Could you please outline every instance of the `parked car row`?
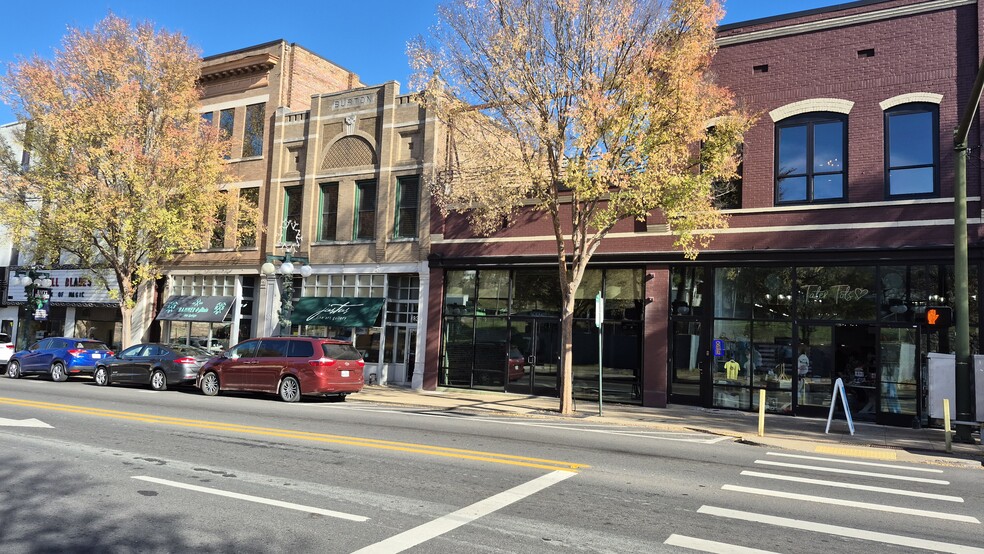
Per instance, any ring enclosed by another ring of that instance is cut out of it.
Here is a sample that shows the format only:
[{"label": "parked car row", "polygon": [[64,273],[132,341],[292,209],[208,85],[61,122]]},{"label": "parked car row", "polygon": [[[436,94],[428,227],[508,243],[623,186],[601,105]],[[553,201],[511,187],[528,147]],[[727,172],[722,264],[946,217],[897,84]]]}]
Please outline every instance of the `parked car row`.
[{"label": "parked car row", "polygon": [[49,376],[54,381],[65,381],[70,374],[91,375],[97,385],[104,386],[116,383],[133,383],[149,385],[153,390],[165,390],[169,385],[194,384],[207,396],[214,396],[223,391],[249,391],[275,393],[285,402],[297,402],[305,395],[336,395],[343,399],[347,394],[362,391],[364,359],[350,342],[318,337],[276,337],[249,339],[217,355],[200,347],[181,344],[140,343],[115,354],[104,344],[98,341],[65,337],[50,337],[12,355],[7,366],[7,377],[14,378],[35,374]]}]

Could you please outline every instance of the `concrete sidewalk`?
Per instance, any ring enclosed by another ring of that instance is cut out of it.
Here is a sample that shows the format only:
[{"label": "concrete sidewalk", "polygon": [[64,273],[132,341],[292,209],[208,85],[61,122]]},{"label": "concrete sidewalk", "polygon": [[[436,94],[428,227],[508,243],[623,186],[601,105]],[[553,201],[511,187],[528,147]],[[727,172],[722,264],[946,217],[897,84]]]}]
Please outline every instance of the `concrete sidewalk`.
[{"label": "concrete sidewalk", "polygon": [[[663,430],[700,432],[733,437],[743,442],[811,453],[864,458],[981,467],[984,463],[984,448],[981,444],[979,430],[974,433],[975,444],[953,443],[950,454],[946,452],[944,430],[935,428],[914,429],[855,422],[855,435],[851,435],[846,421],[840,416],[831,423],[830,433],[825,433],[826,419],[766,414],[764,437],[758,437],[758,413],[674,405],[662,409],[616,404],[605,404],[599,417],[597,403],[580,401],[576,405],[576,414],[571,419],[617,425],[631,425]],[[348,400],[384,404],[391,404],[447,411],[457,411],[487,415],[552,419],[563,418],[558,412],[559,401],[555,398],[470,390],[442,388],[436,391],[416,391],[406,388],[374,385],[365,387],[361,393],[350,395]]]}]

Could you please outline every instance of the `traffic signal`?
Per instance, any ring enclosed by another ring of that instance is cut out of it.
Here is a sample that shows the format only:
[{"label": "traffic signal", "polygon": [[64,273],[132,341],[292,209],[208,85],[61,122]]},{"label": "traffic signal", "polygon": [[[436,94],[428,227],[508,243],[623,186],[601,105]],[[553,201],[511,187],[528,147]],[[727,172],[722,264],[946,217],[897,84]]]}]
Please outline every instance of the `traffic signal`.
[{"label": "traffic signal", "polygon": [[947,306],[931,306],[926,308],[926,326],[933,328],[942,328],[952,326],[952,308]]}]

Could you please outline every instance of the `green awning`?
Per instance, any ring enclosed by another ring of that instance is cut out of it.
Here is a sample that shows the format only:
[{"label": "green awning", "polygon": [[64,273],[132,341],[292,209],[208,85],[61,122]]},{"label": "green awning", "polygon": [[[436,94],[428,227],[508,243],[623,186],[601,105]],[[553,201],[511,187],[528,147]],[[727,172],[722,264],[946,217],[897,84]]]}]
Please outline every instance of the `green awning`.
[{"label": "green awning", "polygon": [[160,320],[208,322],[222,322],[230,310],[235,301],[235,297],[231,296],[170,296],[164,303],[155,319]]},{"label": "green awning", "polygon": [[323,325],[333,327],[374,327],[385,302],[385,298],[331,297],[302,297],[295,302],[290,319],[292,324]]}]

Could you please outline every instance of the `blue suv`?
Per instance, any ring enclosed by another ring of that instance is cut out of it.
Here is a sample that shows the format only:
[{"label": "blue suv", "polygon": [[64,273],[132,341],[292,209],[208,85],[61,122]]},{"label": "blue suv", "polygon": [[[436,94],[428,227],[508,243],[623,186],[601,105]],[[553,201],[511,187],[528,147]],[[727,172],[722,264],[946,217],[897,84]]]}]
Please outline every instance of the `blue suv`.
[{"label": "blue suv", "polygon": [[7,364],[7,376],[15,379],[27,374],[48,374],[53,381],[66,381],[70,374],[92,374],[98,361],[114,354],[107,345],[98,340],[63,337],[48,337],[32,345],[28,349],[19,351],[13,354]]}]

